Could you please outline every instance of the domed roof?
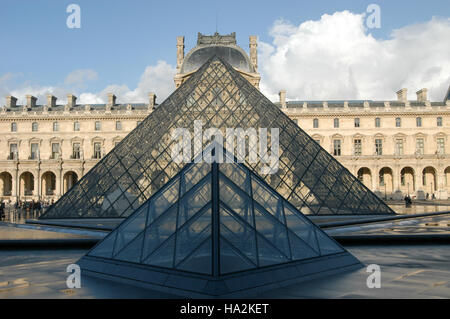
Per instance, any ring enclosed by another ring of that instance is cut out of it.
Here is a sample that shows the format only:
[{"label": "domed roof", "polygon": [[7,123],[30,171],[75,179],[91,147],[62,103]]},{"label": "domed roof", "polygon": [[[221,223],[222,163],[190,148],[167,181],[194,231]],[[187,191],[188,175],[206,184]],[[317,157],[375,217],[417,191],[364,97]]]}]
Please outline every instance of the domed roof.
[{"label": "domed roof", "polygon": [[215,55],[220,57],[231,65],[235,68],[245,72],[253,72],[250,61],[245,52],[240,48],[236,46],[216,45],[206,46],[198,47],[192,50],[186,57],[182,65],[181,73],[188,73],[192,72],[196,70],[201,66],[210,58]]}]

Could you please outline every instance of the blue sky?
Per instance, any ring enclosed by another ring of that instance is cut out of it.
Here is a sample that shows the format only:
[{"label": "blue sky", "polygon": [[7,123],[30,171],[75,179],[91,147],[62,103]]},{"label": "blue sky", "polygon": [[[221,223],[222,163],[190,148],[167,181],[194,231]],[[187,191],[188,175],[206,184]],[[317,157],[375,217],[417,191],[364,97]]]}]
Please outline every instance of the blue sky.
[{"label": "blue sky", "polygon": [[[366,31],[379,41],[390,40],[393,30],[430,21],[434,17],[446,21],[450,15],[450,0],[410,1],[313,1],[286,0],[271,1],[237,0],[154,1],[82,0],[74,1],[51,0],[30,1],[2,0],[0,6],[0,78],[0,94],[22,87],[64,87],[67,91],[67,75],[76,70],[92,70],[95,74],[73,90],[92,92],[99,92],[109,85],[125,86],[131,90],[136,87],[146,67],[157,65],[158,61],[165,61],[173,67],[176,61],[176,35],[186,36],[186,52],[196,44],[197,32],[209,34],[216,30],[216,15],[219,33],[237,32],[238,44],[248,50],[248,35],[259,35],[259,41],[273,46],[274,37],[272,33],[275,22],[281,19],[287,24],[298,26],[307,21],[319,21],[323,15],[348,10],[355,14],[363,14],[370,3],[380,4],[382,28]],[[73,2],[81,7],[81,29],[69,29],[66,25],[66,7]]]}]

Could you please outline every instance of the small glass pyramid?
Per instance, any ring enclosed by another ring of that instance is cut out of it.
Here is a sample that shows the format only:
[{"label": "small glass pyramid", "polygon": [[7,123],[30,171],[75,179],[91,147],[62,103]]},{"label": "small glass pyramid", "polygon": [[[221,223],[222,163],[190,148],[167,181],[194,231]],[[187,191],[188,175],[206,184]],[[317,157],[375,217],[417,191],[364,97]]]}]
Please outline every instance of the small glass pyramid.
[{"label": "small glass pyramid", "polygon": [[[357,260],[275,191],[263,180],[244,165],[237,163],[193,163],[188,165],[168,183],[82,258],[80,262],[83,271],[94,272],[106,272],[117,279],[130,276],[134,271],[121,272],[122,266],[115,270],[110,267],[99,266],[99,264],[121,262],[131,268],[138,265],[147,268],[149,272],[174,272],[185,279],[197,275],[206,276],[210,281],[226,280],[227,276],[244,276],[241,288],[257,282],[252,281],[245,284],[245,278],[251,274],[261,277],[258,286],[277,277],[275,269],[288,265],[299,271],[298,277],[306,272],[298,262],[305,262],[310,272],[317,273],[340,269],[360,264]],[[181,290],[194,288],[184,287],[182,279],[181,283],[175,284],[172,288]],[[152,275],[148,277],[139,277],[138,281],[153,283]],[[209,295],[214,293],[197,289],[196,293]],[[315,265],[317,271],[310,268],[311,263]],[[228,286],[227,294],[234,290]],[[267,275],[273,272],[273,278]],[[339,263],[333,262],[337,258]]]},{"label": "small glass pyramid", "polygon": [[[183,165],[172,160],[171,151],[177,142],[172,138],[174,131],[180,128],[193,128],[195,121],[203,122],[203,129],[216,128],[225,133],[226,128],[242,128],[243,130],[265,128],[279,128],[279,169],[275,175],[261,175],[261,170],[265,165],[262,161],[252,162],[247,155],[245,161],[246,166],[261,177],[275,190],[299,210],[305,214],[336,215],[358,215],[395,214],[392,210],[326,151],[275,105],[227,63],[215,55],[184,83],[117,146],[94,167],[44,214],[39,218],[44,219],[84,218],[122,218],[127,217],[158,191],[182,169]],[[203,140],[203,147],[207,146],[207,141]]]}]

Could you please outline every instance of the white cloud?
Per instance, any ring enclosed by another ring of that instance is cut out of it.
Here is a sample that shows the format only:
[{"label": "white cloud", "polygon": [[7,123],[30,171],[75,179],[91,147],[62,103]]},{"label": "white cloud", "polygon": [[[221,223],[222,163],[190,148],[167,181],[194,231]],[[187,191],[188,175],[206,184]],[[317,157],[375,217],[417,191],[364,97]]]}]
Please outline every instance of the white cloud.
[{"label": "white cloud", "polygon": [[95,80],[98,78],[98,74],[94,70],[88,69],[80,69],[72,72],[68,74],[64,82],[67,85],[79,85],[83,84],[87,81],[90,81]]},{"label": "white cloud", "polygon": [[286,89],[288,98],[293,100],[362,99],[390,100],[395,99],[395,92],[404,87],[409,89],[409,99],[414,100],[416,91],[425,87],[429,89],[430,99],[441,101],[450,83],[450,43],[447,38],[450,33],[450,19],[440,19],[434,18],[427,22],[408,26],[393,31],[389,40],[375,39],[366,28],[364,15],[343,11],[329,15],[325,14],[318,21],[307,21],[298,25],[282,20],[276,21],[271,29],[270,34],[273,38],[272,43],[260,43],[260,71],[262,75],[261,90],[273,100],[278,100],[278,90]]},{"label": "white cloud", "polygon": [[158,61],[155,66],[148,66],[143,73],[137,86],[134,90],[130,90],[126,85],[111,85],[107,87],[100,92],[94,93],[84,93],[80,95],[80,103],[105,103],[107,100],[107,93],[114,93],[117,97],[117,102],[124,103],[148,103],[148,95],[151,91],[157,95],[157,103],[160,103],[168,97],[175,89],[173,78],[176,72],[176,68],[172,66],[165,61]]},{"label": "white cloud", "polygon": [[10,72],[0,76],[0,105],[5,105],[5,95],[12,95],[18,98],[18,104],[26,104],[26,94],[35,95],[38,99],[38,104],[46,104],[46,94],[54,94],[58,99],[58,104],[64,104],[67,100],[67,93],[72,93],[78,96],[77,102],[83,104],[99,104],[106,103],[108,93],[114,93],[117,97],[117,101],[123,103],[148,103],[148,93],[153,92],[157,94],[157,102],[160,103],[175,89],[173,78],[176,72],[176,68],[164,61],[158,61],[155,66],[147,66],[134,90],[129,89],[126,85],[113,84],[106,87],[99,92],[85,92],[86,85],[85,82],[97,79],[98,75],[95,71],[87,69],[83,70],[76,70],[67,75],[63,86],[49,86],[31,85],[26,82],[12,89],[6,84],[14,77]]}]

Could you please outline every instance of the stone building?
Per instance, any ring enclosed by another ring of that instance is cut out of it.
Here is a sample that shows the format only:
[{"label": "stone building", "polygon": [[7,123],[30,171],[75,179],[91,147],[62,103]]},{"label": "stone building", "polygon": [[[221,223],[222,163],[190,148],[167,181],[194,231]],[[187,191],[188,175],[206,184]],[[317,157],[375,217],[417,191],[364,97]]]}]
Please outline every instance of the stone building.
[{"label": "stone building", "polygon": [[[408,101],[406,88],[398,91],[396,101],[286,101],[286,91],[280,91],[279,107],[293,120],[371,189],[382,197],[399,199],[409,193],[417,198],[425,198],[427,193],[441,199],[447,199],[450,193],[450,87],[443,102],[430,102],[427,97],[427,89],[417,91],[417,101]],[[150,114],[156,105],[156,95],[150,92],[148,104],[117,104],[115,95],[110,94],[108,103],[104,105],[80,105],[76,103],[76,97],[69,94],[67,105],[56,104],[56,97],[48,95],[46,104],[38,105],[35,97],[27,96],[27,105],[16,105],[17,98],[8,95],[6,105],[0,109],[0,149],[5,150],[0,156],[0,198],[13,200],[50,199],[56,200],[64,193],[145,118]],[[219,55],[258,89],[260,78],[258,68],[256,36],[249,36],[249,54],[236,44],[236,34],[206,36],[199,33],[196,47],[185,54],[184,37],[177,37],[177,73],[174,78],[175,86],[179,86],[213,55]]]},{"label": "stone building", "polygon": [[17,99],[11,95],[6,97],[7,104],[0,109],[0,147],[3,151],[0,155],[0,197],[4,200],[56,200],[73,185],[107,153],[141,122],[155,108],[156,95],[150,92],[148,104],[116,104],[116,97],[109,93],[107,105],[81,105],[76,103],[75,95],[68,94],[68,103],[64,105],[57,104],[56,96],[48,95],[46,104],[39,105],[35,97],[27,95],[27,105],[16,105]]},{"label": "stone building", "polygon": [[400,199],[407,194],[420,199],[434,196],[439,199],[447,199],[450,193],[450,103],[448,92],[443,102],[430,102],[427,97],[427,89],[422,89],[417,92],[417,100],[411,101],[407,99],[407,88],[397,91],[397,100],[390,101],[286,101],[286,91],[281,91],[278,104],[282,110],[323,147],[333,155],[369,188],[377,193],[380,197],[390,199]]}]

